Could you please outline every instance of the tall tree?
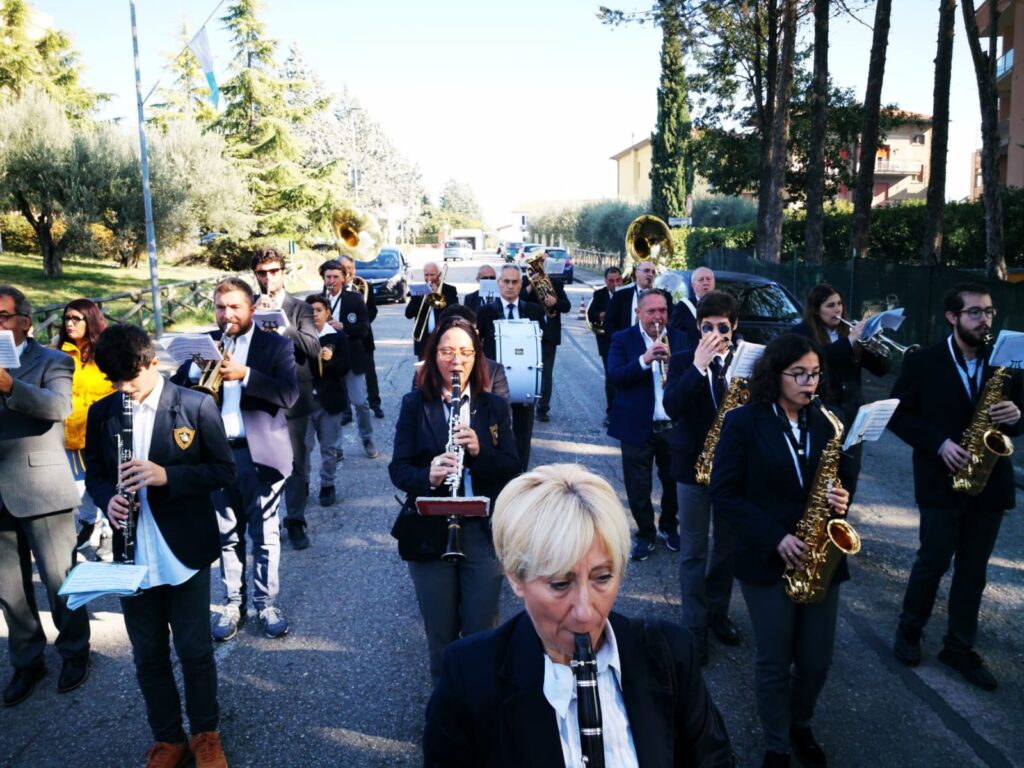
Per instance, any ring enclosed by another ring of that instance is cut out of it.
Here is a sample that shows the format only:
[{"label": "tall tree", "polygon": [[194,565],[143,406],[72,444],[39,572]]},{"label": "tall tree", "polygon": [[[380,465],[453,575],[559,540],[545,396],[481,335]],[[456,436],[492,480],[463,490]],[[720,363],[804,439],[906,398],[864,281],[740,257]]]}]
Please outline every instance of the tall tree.
[{"label": "tall tree", "polygon": [[448,224],[453,227],[475,227],[481,225],[481,211],[474,192],[469,184],[452,178],[447,180],[441,192],[439,208],[443,216],[447,217]]},{"label": "tall tree", "polygon": [[939,0],[939,22],[933,93],[932,130],[926,211],[921,251],[921,264],[931,266],[941,262],[943,210],[945,206],[946,165],[949,134],[949,103],[955,21],[956,0]]},{"label": "tall tree", "polygon": [[793,82],[799,0],[785,0],[782,19],[782,40],[776,76],[775,97],[770,137],[766,142],[769,146],[767,192],[768,199],[764,217],[759,218],[758,225],[762,249],[759,253],[762,259],[778,263],[781,259],[782,226],[785,203],[785,178],[789,163],[787,148],[790,124],[790,104]]},{"label": "tall tree", "polygon": [[652,162],[650,174],[652,186],[651,208],[655,214],[665,219],[685,215],[687,197],[693,181],[693,170],[688,149],[691,129],[682,40],[684,29],[675,0],[661,0],[658,14],[662,31],[661,70],[657,99],[658,106],[656,130],[651,135]]},{"label": "tall tree", "polygon": [[1003,189],[998,172],[1000,139],[998,129],[998,98],[995,73],[999,11],[997,2],[987,3],[988,13],[989,46],[987,54],[981,48],[979,29],[973,0],[964,0],[962,7],[967,39],[970,48],[976,76],[981,112],[982,144],[982,158],[981,162],[986,231],[986,275],[992,279],[1006,280],[1008,275],[1004,251],[1003,222]]},{"label": "tall tree", "polygon": [[810,143],[807,166],[807,188],[805,234],[805,263],[819,264],[823,261],[824,249],[823,237],[827,130],[828,126],[828,97],[829,93],[828,62],[830,0],[814,0],[814,58],[811,96]]},{"label": "tall tree", "polygon": [[872,45],[869,63],[868,78],[864,102],[864,119],[861,134],[857,180],[854,192],[854,211],[851,228],[851,251],[861,259],[867,255],[870,214],[873,195],[875,160],[879,144],[880,128],[881,93],[884,78],[890,22],[892,0],[877,0]]}]

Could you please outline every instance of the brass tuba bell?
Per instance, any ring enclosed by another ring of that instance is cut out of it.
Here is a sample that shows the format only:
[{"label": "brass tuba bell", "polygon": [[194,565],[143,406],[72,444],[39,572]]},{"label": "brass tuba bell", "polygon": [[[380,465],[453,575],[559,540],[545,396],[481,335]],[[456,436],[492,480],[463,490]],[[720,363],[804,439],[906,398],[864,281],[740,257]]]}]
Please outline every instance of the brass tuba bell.
[{"label": "brass tuba bell", "polygon": [[336,209],[332,212],[331,223],[339,253],[349,257],[356,261],[372,261],[378,254],[382,241],[382,234],[378,222],[372,215],[353,206],[347,205]]},{"label": "brass tuba bell", "polygon": [[660,260],[666,262],[672,259],[674,252],[670,229],[662,219],[653,215],[642,215],[633,220],[627,230],[625,241],[626,252],[634,262],[649,261],[656,262]]}]

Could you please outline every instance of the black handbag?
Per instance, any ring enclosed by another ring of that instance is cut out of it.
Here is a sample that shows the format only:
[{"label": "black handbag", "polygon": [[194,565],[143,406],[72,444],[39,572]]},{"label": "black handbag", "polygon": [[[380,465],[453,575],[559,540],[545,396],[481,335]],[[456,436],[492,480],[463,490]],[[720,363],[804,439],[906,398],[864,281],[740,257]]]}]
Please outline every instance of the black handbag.
[{"label": "black handbag", "polygon": [[413,499],[407,497],[396,518],[390,533],[398,542],[398,552],[403,561],[423,561],[440,560],[447,547],[447,525],[444,517],[425,517],[418,514]]}]

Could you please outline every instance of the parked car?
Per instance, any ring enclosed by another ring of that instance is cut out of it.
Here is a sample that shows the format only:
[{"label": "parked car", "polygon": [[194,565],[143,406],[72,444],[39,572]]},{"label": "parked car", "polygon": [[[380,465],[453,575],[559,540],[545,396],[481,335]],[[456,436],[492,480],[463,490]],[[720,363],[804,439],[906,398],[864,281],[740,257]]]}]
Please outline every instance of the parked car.
[{"label": "parked car", "polygon": [[198,244],[201,246],[208,246],[213,244],[217,239],[228,236],[226,232],[208,232],[199,236]]},{"label": "parked car", "polygon": [[523,242],[509,242],[505,244],[502,254],[506,263],[515,263],[518,255],[523,246]]},{"label": "parked car", "polygon": [[550,263],[552,261],[564,261],[563,270],[559,273],[555,273],[553,270],[549,271],[549,276],[553,279],[561,279],[567,284],[572,284],[574,281],[574,271],[571,257],[567,249],[556,247],[549,247],[545,249]]},{"label": "parked car", "polygon": [[373,261],[365,262],[356,261],[356,275],[366,280],[377,303],[388,301],[404,303],[408,298],[409,267],[404,255],[398,248],[388,247],[381,250]]},{"label": "parked car", "polygon": [[474,251],[468,242],[461,240],[451,240],[444,243],[443,261],[456,260],[461,261],[467,259],[471,259]]},{"label": "parked car", "polygon": [[[739,306],[739,331],[745,341],[764,344],[777,335],[791,331],[801,318],[802,305],[791,292],[780,284],[767,278],[751,274],[732,272],[715,272],[716,289],[730,293],[737,299]],[[658,276],[654,287],[669,291],[677,302],[683,295],[694,301],[690,283],[691,270],[673,270]]]},{"label": "parked car", "polygon": [[544,249],[544,245],[537,243],[524,243],[518,255],[520,261],[525,261],[534,250]]}]

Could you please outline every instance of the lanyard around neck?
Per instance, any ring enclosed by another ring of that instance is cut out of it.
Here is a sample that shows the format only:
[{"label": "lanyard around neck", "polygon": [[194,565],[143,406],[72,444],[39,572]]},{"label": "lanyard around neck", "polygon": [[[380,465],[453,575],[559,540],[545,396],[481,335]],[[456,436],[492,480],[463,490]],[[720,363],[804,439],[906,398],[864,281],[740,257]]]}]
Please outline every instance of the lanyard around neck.
[{"label": "lanyard around neck", "polygon": [[980,355],[975,358],[975,368],[973,376],[969,371],[966,359],[962,351],[951,335],[948,341],[953,357],[972,403],[976,402],[980,390],[984,367],[984,360]]},{"label": "lanyard around neck", "polygon": [[810,430],[807,421],[807,409],[802,409],[798,415],[798,436],[794,436],[791,422],[777,404],[772,406],[783,425],[783,432],[789,445],[801,486],[805,486],[805,478],[807,473],[808,459],[810,451]]}]

